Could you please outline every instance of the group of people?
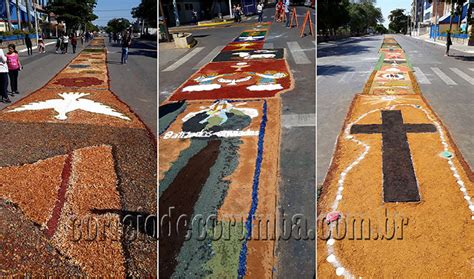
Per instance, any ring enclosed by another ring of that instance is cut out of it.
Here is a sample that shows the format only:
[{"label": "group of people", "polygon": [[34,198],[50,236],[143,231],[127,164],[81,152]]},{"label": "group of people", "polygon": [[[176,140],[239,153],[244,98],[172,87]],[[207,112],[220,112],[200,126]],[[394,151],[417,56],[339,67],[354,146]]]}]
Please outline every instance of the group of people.
[{"label": "group of people", "polygon": [[290,1],[288,0],[283,0],[285,1],[279,0],[278,1],[275,7],[275,19],[277,22],[281,22],[285,21],[286,23],[286,25],[285,25],[288,29],[290,26]]},{"label": "group of people", "polygon": [[[7,103],[11,103],[9,96],[13,96],[19,94],[18,89],[18,76],[23,67],[22,66],[19,57],[15,44],[8,44],[8,52],[5,54],[3,50],[0,47],[0,88],[1,102]],[[11,91],[8,93],[8,86],[10,82]],[[0,44],[3,42],[0,40]]]},{"label": "group of people", "polygon": [[[56,53],[59,53],[64,54],[68,53],[68,48],[69,44],[71,44],[73,53],[76,53],[76,50],[78,41],[78,37],[74,33],[70,35],[64,34],[58,37],[56,41]],[[81,34],[80,38],[82,45],[84,42],[84,36],[82,35]]]},{"label": "group of people", "polygon": [[240,4],[235,5],[235,3],[232,8],[232,12],[234,16],[234,21],[240,23],[242,20],[242,9],[240,5]]}]

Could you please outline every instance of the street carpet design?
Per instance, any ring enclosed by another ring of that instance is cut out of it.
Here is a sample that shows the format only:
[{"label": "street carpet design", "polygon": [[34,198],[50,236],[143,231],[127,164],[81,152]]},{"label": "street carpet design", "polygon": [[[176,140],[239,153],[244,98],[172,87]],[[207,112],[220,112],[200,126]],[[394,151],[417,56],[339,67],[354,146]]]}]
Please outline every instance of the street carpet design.
[{"label": "street carpet design", "polygon": [[[381,61],[368,82],[362,94],[358,94],[354,99],[336,144],[336,151],[324,183],[318,205],[319,216],[318,221],[318,275],[325,278],[345,277],[350,278],[377,278],[381,277],[418,278],[442,277],[449,278],[472,278],[474,274],[472,266],[474,255],[474,204],[472,198],[474,194],[473,173],[457,148],[446,128],[421,94],[405,54],[394,38],[386,36],[381,48]],[[391,68],[381,70],[388,63]]]},{"label": "street carpet design", "polygon": [[[0,256],[0,276],[44,276],[48,274],[57,277],[81,276],[86,277],[149,277],[156,274],[156,236],[148,228],[155,228],[156,216],[148,225],[144,223],[145,218],[156,214],[156,138],[126,104],[120,101],[110,90],[103,39],[97,38],[47,84],[18,102],[0,111],[0,128],[2,132],[2,147],[0,151],[0,205],[2,246]],[[85,65],[91,73],[78,69],[76,65]]]},{"label": "street carpet design", "polygon": [[[275,219],[280,136],[280,116],[281,106],[279,94],[293,89],[293,80],[282,49],[263,49],[264,39],[258,38],[259,44],[247,49],[236,50],[236,43],[232,42],[223,49],[212,62],[204,66],[179,87],[159,109],[159,196],[160,219],[172,225],[172,230],[166,225],[161,225],[159,249],[160,278],[243,278],[272,278],[274,264],[275,232],[271,229],[275,224]],[[254,31],[245,31],[236,39],[265,36],[271,25],[255,25]]]}]

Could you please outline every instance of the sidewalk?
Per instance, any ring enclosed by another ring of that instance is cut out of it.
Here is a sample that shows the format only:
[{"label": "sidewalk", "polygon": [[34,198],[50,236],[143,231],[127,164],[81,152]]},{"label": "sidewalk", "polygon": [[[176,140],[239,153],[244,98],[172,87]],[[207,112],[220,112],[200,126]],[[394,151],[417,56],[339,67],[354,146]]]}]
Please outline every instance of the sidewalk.
[{"label": "sidewalk", "polygon": [[[457,44],[453,44],[451,47],[451,49],[461,52],[472,54],[474,54],[474,46],[469,46]],[[446,42],[442,40],[435,41],[429,38],[426,37],[428,36],[414,36],[406,35],[407,37],[411,37],[416,39],[425,41],[426,42],[446,47]]]}]

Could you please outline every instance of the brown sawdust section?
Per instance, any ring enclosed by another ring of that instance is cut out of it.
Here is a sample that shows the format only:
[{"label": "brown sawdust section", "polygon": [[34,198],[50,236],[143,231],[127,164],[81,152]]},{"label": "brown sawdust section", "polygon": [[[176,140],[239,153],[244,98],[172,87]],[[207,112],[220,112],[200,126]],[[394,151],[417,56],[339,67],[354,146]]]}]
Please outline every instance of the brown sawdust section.
[{"label": "brown sawdust section", "polygon": [[49,159],[39,161],[35,163],[20,166],[4,167],[0,168],[0,197],[8,200],[18,205],[24,214],[37,224],[44,228],[51,216],[57,197],[57,193],[61,183],[61,175],[65,161],[66,156],[57,156]]},{"label": "brown sawdust section", "polygon": [[1,243],[0,264],[0,278],[25,278],[27,274],[32,278],[42,278],[47,274],[56,278],[67,278],[85,276],[79,267],[75,266],[70,263],[52,247],[45,235],[29,218],[22,214],[22,210],[0,198],[0,235]]},{"label": "brown sawdust section", "polygon": [[[0,118],[4,121],[41,123],[39,122],[56,123],[81,124],[86,124],[98,126],[104,126],[138,128],[145,129],[144,125],[136,115],[132,113],[128,106],[118,100],[110,91],[86,89],[70,89],[66,90],[56,89],[41,89],[26,97],[9,107],[0,111]],[[88,93],[89,95],[83,97],[80,99],[87,99],[107,105],[124,115],[132,120],[125,120],[120,118],[78,110],[67,113],[67,120],[59,120],[54,117],[58,114],[54,109],[25,111],[17,112],[10,112],[15,108],[34,102],[39,102],[51,99],[63,99],[57,94],[72,92]]]},{"label": "brown sawdust section", "polygon": [[[426,278],[444,276],[451,278],[469,278],[474,276],[472,267],[474,256],[474,224],[471,220],[471,213],[446,160],[438,156],[443,149],[438,133],[408,134],[408,139],[419,186],[421,202],[415,203],[385,204],[382,198],[382,176],[381,135],[356,135],[356,138],[372,146],[369,153],[346,177],[343,194],[338,210],[345,216],[368,219],[383,232],[385,224],[385,209],[389,209],[389,221],[395,220],[400,228],[401,216],[408,220],[408,224],[404,227],[403,240],[351,240],[347,237],[335,244],[335,254],[342,265],[354,275],[368,278],[383,277],[414,278]],[[338,175],[362,153],[363,147],[340,137],[337,144],[337,151],[324,185],[323,192],[318,208],[320,218],[329,212],[337,191]],[[320,230],[317,252],[318,275],[325,278],[336,277],[334,268],[325,260],[328,255],[325,241],[321,239],[321,223],[317,222]],[[368,104],[365,100],[369,97],[357,96],[345,125],[360,115],[375,108],[383,108],[386,104]],[[414,108],[401,108],[405,123],[430,123],[429,119],[421,112]],[[462,158],[455,157],[454,162],[468,190],[474,187],[469,177],[470,173],[463,167]],[[416,99],[404,102],[420,105],[432,113],[431,109],[419,95]],[[380,118],[372,114],[358,124],[372,124],[380,123]],[[456,149],[454,143],[449,139],[450,148]],[[398,214],[397,218],[392,217],[394,212]],[[401,235],[398,229],[396,236]]]},{"label": "brown sawdust section", "polygon": [[[71,261],[79,266],[90,276],[102,276],[125,277],[124,257],[120,240],[122,232],[119,215],[113,214],[97,215],[90,212],[95,209],[117,210],[121,209],[119,194],[117,190],[117,178],[115,171],[111,146],[98,146],[76,150],[73,154],[72,175],[66,198],[66,202],[62,211],[58,228],[52,240],[53,245],[72,260]],[[91,229],[92,233],[88,234],[85,227],[88,218],[93,218]],[[94,235],[94,228],[99,229],[99,236],[96,238],[86,239]]]}]

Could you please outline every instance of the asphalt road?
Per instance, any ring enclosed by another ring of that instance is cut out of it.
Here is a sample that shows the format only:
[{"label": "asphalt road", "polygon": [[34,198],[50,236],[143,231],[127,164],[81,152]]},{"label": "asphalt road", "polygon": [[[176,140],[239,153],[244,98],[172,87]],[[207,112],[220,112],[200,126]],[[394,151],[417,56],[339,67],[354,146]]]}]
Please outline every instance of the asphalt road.
[{"label": "asphalt road", "polygon": [[157,120],[157,46],[156,41],[147,41],[135,40],[130,49],[128,63],[123,65],[120,63],[121,57],[121,47],[111,44],[107,40],[108,60],[108,65],[111,89],[119,98],[131,107],[131,108],[153,132],[156,136]]},{"label": "asphalt road", "polygon": [[[284,27],[284,23],[273,22],[264,47],[271,48],[284,48],[286,57],[295,80],[295,89],[282,95],[282,123],[280,157],[279,213],[291,216],[298,214],[305,216],[308,228],[315,228],[315,186],[315,103],[315,37],[311,36],[300,38],[298,29],[288,29]],[[168,47],[160,47],[159,54],[159,99],[161,103],[172,94],[174,90],[200,68],[212,60],[220,51],[223,47],[243,31],[249,28],[250,24],[256,22],[256,16],[249,20],[245,20],[240,24],[224,27],[189,29],[199,43],[192,49],[172,49]],[[314,240],[291,240],[280,241],[277,245],[276,255],[278,260],[274,270],[276,278],[291,278],[298,274],[303,278],[312,278],[315,270],[315,244]],[[264,21],[273,21],[274,8],[264,10]],[[297,13],[301,25],[306,8],[298,7]],[[314,231],[308,235],[314,238]],[[314,19],[314,10],[310,10],[312,14]]]},{"label": "asphalt road", "polygon": [[[130,106],[140,117],[151,130],[156,134],[157,120],[157,57],[156,42],[135,40],[130,50],[128,64],[124,65],[120,64],[121,50],[119,46],[108,45],[108,64],[111,89],[119,98]],[[55,54],[55,44],[46,46],[46,53],[40,54],[35,50],[33,55],[29,56],[24,52],[20,52],[20,59],[24,69],[20,72],[19,79],[19,88],[20,94],[9,98],[14,102],[28,95],[41,87],[45,84],[53,77],[68,63],[76,56],[69,47],[69,54]],[[9,104],[0,103],[0,110]],[[77,50],[79,52],[82,48],[80,43]]]},{"label": "asphalt road", "polygon": [[[354,38],[336,42],[324,43],[318,46],[317,87],[317,123],[318,127],[317,160],[317,178],[318,184],[322,183],[330,163],[334,150],[337,137],[341,129],[351,101],[356,93],[360,93],[379,57],[378,52],[383,36],[372,37]],[[395,38],[404,49],[412,63],[423,94],[451,133],[457,145],[470,165],[474,167],[474,130],[471,125],[474,121],[474,116],[471,111],[474,103],[474,56],[455,51],[450,52],[456,57],[445,57],[443,47],[405,36],[400,35]]]}]

